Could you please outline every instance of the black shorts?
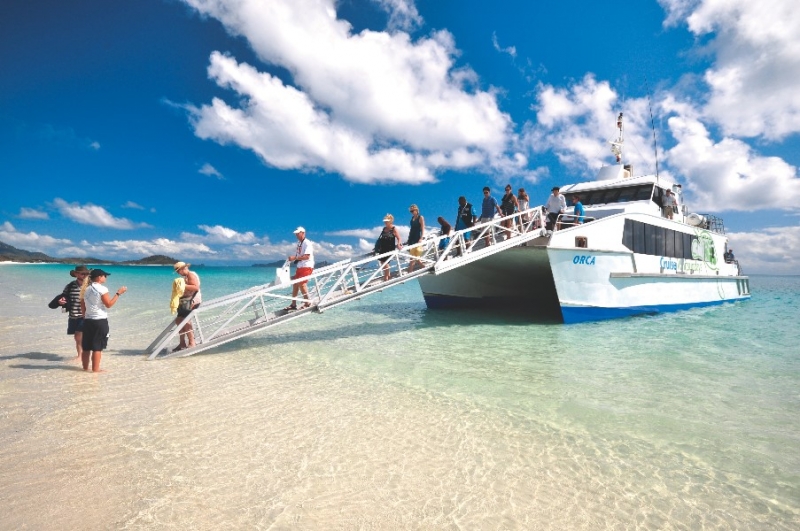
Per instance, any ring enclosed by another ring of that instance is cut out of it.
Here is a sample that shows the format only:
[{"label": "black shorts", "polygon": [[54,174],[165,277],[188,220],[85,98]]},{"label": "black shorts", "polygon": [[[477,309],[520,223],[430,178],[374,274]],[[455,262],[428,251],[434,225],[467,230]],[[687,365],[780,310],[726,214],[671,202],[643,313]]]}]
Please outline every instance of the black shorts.
[{"label": "black shorts", "polygon": [[109,325],[107,319],[85,319],[83,328],[82,347],[83,351],[104,351],[107,346],[109,334]]},{"label": "black shorts", "polygon": [[67,335],[73,335],[78,332],[83,332],[84,320],[83,318],[68,318],[68,324]]},{"label": "black shorts", "polygon": [[[190,314],[192,312],[184,310],[179,306],[177,310],[177,313],[178,317],[184,317]],[[199,303],[193,305],[192,310],[197,309],[200,305]]]}]

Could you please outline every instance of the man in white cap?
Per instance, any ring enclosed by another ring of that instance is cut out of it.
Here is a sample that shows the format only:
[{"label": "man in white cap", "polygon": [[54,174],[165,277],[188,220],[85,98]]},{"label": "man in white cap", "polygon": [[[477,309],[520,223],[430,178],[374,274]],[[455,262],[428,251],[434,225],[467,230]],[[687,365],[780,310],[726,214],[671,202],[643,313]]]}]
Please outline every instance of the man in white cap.
[{"label": "man in white cap", "polygon": [[[313,243],[305,237],[305,228],[301,226],[293,230],[298,242],[295,254],[288,257],[289,260],[296,263],[296,271],[295,276],[291,278],[294,280],[310,276],[313,271],[314,261]],[[307,281],[304,281],[293,284],[292,295],[293,299],[297,298],[298,291],[302,292],[304,299],[309,300],[308,294]],[[295,299],[283,310],[290,311],[298,310]],[[305,302],[301,308],[302,309],[310,307],[310,302]]]}]

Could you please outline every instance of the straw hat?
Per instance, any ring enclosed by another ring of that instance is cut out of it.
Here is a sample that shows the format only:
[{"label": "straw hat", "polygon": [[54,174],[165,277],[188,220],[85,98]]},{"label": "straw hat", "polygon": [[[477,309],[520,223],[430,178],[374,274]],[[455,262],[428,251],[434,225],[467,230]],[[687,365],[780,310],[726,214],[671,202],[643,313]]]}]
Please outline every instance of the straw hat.
[{"label": "straw hat", "polygon": [[176,272],[185,267],[187,267],[191,266],[191,264],[180,261],[176,263],[175,263],[173,267]]},{"label": "straw hat", "polygon": [[70,275],[73,277],[77,277],[77,274],[82,273],[89,273],[92,271],[84,265],[79,265],[74,268],[76,269],[70,271]]}]

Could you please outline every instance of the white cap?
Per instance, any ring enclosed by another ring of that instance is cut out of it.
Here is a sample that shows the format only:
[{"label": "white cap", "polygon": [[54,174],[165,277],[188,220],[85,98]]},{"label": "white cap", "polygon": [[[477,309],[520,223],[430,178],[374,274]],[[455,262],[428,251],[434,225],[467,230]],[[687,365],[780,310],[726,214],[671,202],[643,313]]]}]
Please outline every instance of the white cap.
[{"label": "white cap", "polygon": [[304,228],[305,227],[299,226],[292,232],[295,234],[302,233],[300,232],[304,233],[306,232]]}]

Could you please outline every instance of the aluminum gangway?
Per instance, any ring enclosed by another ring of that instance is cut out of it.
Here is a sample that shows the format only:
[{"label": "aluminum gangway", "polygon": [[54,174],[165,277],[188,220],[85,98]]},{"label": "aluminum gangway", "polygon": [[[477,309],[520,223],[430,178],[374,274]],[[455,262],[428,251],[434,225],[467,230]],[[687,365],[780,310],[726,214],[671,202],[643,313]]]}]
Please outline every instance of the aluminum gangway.
[{"label": "aluminum gangway", "polygon": [[[427,274],[440,274],[531,241],[545,235],[543,207],[535,207],[528,210],[475,225],[448,235],[434,234],[414,245],[379,255],[369,255],[345,260],[314,270],[311,276],[292,281],[288,274],[288,262],[279,270],[275,281],[204,302],[179,322],[172,321],[146,349],[148,359],[189,356],[280,324],[314,313],[321,313],[328,309],[384,290]],[[175,351],[180,330],[187,323],[191,323],[196,346]],[[299,292],[295,299],[291,294],[293,284],[308,280],[309,300],[305,300]],[[298,310],[288,311],[282,308],[293,302],[298,305]],[[415,248],[422,248],[421,257],[413,256],[410,251]],[[391,277],[385,281],[383,267],[389,267]],[[511,228],[504,227],[502,223],[511,219]],[[413,261],[415,268],[409,272],[409,266]],[[305,303],[311,304],[306,308],[300,308]]]}]

